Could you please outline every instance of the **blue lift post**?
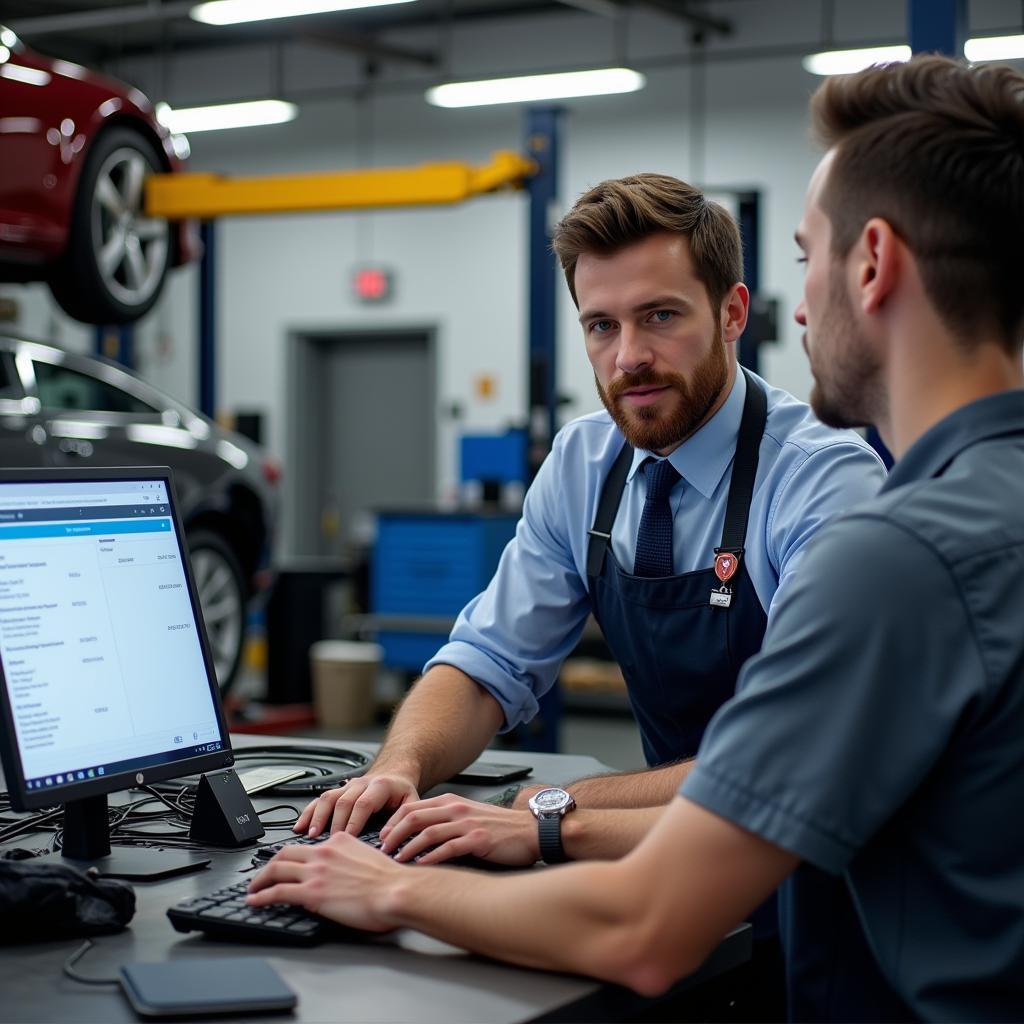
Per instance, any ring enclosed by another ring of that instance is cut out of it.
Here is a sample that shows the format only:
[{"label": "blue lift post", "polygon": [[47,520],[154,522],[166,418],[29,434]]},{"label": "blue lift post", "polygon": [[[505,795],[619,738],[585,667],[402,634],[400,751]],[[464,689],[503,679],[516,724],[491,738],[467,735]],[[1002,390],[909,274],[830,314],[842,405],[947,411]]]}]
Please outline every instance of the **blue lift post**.
[{"label": "blue lift post", "polygon": [[[751,296],[758,295],[760,288],[760,193],[754,190],[737,193],[737,207],[739,227],[743,244],[743,279],[749,290]],[[759,373],[759,341],[751,337],[748,331],[739,338],[738,357],[740,363],[755,373]]]},{"label": "blue lift post", "polygon": [[201,223],[200,234],[203,245],[203,254],[200,267],[199,324],[199,355],[198,378],[199,408],[207,417],[214,418],[216,405],[216,279],[216,221],[208,220]]},{"label": "blue lift post", "polygon": [[908,0],[908,35],[912,53],[933,52],[962,58],[967,31],[967,0]]},{"label": "blue lift post", "polygon": [[527,481],[531,480],[550,449],[557,426],[556,305],[557,265],[551,249],[550,223],[558,188],[559,124],[562,112],[559,108],[537,107],[526,110],[526,153],[538,163],[538,172],[527,181],[529,212],[528,262],[529,272],[529,378],[528,391],[530,448]]},{"label": "blue lift post", "polygon": [[[525,116],[526,153],[538,163],[538,173],[528,179],[529,215],[528,263],[529,271],[529,304],[528,465],[525,469],[527,483],[532,480],[550,449],[557,427],[556,295],[558,268],[551,246],[551,221],[558,195],[559,135],[561,109],[554,107],[527,108]],[[538,715],[532,722],[516,730],[518,741],[523,748],[540,752],[557,752],[559,748],[559,728],[562,701],[560,687],[556,683],[539,701]]]},{"label": "blue lift post", "polygon": [[130,323],[117,325],[97,326],[95,330],[95,354],[117,361],[128,369],[134,369],[134,325]]}]

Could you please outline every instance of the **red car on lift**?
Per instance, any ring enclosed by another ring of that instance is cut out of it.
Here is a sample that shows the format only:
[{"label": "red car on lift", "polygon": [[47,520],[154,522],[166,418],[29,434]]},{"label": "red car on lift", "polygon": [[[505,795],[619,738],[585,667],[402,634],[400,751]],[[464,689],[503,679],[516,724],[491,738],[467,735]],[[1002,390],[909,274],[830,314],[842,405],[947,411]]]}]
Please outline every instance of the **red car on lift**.
[{"label": "red car on lift", "polygon": [[142,316],[156,301],[168,269],[197,257],[200,247],[194,225],[144,216],[142,184],[147,173],[179,171],[187,154],[187,143],[160,125],[148,100],[139,90],[66,61],[47,58],[28,49],[12,31],[0,25],[0,281],[47,281],[60,305],[72,318],[99,324],[130,322]]}]

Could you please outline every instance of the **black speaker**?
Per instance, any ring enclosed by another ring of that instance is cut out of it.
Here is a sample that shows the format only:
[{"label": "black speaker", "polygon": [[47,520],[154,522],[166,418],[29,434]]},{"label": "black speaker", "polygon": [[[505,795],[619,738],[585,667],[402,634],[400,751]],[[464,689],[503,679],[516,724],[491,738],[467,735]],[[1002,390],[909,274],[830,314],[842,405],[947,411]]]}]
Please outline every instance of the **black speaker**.
[{"label": "black speaker", "polygon": [[233,768],[226,768],[200,775],[189,834],[190,839],[199,843],[222,846],[241,846],[262,837],[265,833],[252,804]]}]

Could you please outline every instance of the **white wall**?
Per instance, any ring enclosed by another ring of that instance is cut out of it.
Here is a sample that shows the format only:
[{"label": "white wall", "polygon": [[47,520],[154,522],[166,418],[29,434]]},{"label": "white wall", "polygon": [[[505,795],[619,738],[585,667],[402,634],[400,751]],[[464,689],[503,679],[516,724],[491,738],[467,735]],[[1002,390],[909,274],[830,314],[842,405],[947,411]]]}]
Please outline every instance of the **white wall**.
[{"label": "white wall", "polygon": [[[284,394],[290,330],[428,324],[438,327],[440,405],[460,401],[467,413],[459,425],[446,420],[439,434],[439,496],[453,485],[456,430],[496,430],[524,416],[526,397],[526,200],[507,194],[477,199],[463,206],[354,215],[332,214],[225,219],[218,224],[218,399],[221,409],[262,408],[268,413],[269,444],[279,455],[285,451]],[[453,76],[491,75],[508,70],[592,64],[620,59],[624,44],[629,61],[648,71],[648,88],[634,95],[566,102],[560,189],[563,209],[588,186],[605,178],[649,169],[670,173],[715,187],[757,187],[763,195],[762,288],[780,297],[784,318],[780,343],[764,350],[763,372],[775,383],[806,397],[810,380],[791,313],[802,291],[792,232],[800,216],[804,186],[817,158],[807,138],[806,105],[817,80],[800,69],[799,54],[820,47],[821,8],[817,0],[738,0],[709,6],[739,26],[733,37],[710,44],[712,54],[737,56],[707,64],[704,147],[696,146],[691,129],[692,68],[670,64],[691,51],[682,25],[658,14],[633,14],[626,37],[616,37],[613,23],[576,12],[474,26],[449,36],[433,29],[394,35],[392,41],[423,48],[442,47]],[[359,82],[359,65],[343,53],[296,43],[281,51],[281,76],[276,76],[277,48],[259,45],[156,64],[136,61],[110,69],[152,92],[163,82],[172,105],[282,93],[299,98],[302,116],[289,126],[192,136],[193,169],[249,175],[455,159],[484,163],[495,149],[521,147],[523,111],[513,107],[439,111],[422,100],[423,71],[386,64],[382,87],[361,109],[343,90]],[[153,383],[189,402],[196,401],[196,271],[192,268],[176,273],[165,298],[138,330],[139,368]],[[838,0],[833,40],[888,42],[903,37],[903,5],[882,0]],[[563,288],[559,308],[560,389],[574,399],[566,414],[575,415],[598,405],[571,302]],[[44,289],[22,288],[25,333],[57,337],[71,347],[89,348],[92,334],[56,315]],[[367,309],[352,299],[348,278],[354,264],[374,260],[395,268],[396,298],[387,307]],[[1019,26],[1020,6],[1004,0],[974,0],[972,32]],[[488,401],[474,396],[473,381],[483,373],[498,379],[497,395]]]}]

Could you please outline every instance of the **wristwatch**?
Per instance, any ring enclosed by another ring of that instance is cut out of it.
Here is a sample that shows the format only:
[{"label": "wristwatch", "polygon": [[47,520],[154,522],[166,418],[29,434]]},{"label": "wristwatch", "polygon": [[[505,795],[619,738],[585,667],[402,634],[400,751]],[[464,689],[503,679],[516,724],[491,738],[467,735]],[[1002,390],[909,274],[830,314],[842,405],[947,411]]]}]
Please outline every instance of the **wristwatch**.
[{"label": "wristwatch", "polygon": [[541,860],[549,865],[563,863],[568,860],[563,847],[561,837],[562,817],[576,807],[575,799],[565,789],[550,787],[539,791],[528,801],[529,808],[536,818],[538,823],[539,848]]}]

